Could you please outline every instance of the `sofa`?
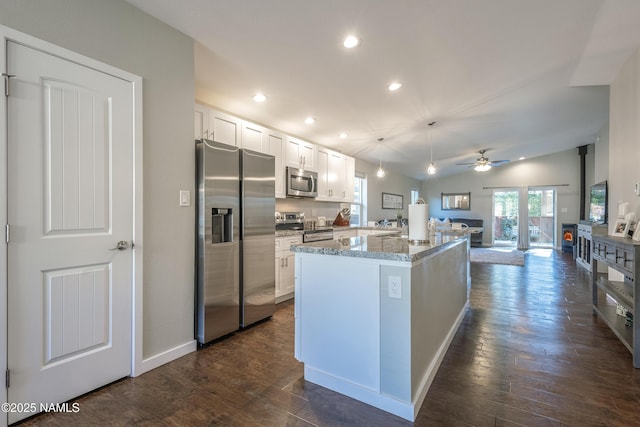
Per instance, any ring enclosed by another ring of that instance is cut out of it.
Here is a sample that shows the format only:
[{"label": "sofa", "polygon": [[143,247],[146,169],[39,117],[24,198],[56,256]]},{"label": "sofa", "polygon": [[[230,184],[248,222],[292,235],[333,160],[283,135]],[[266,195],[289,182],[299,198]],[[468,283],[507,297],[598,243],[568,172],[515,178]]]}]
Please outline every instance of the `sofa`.
[{"label": "sofa", "polygon": [[483,242],[483,220],[481,219],[451,218],[453,219],[449,220],[453,223],[458,223],[465,224],[468,228],[472,229],[472,233],[470,235],[470,244],[475,247],[482,246]]}]

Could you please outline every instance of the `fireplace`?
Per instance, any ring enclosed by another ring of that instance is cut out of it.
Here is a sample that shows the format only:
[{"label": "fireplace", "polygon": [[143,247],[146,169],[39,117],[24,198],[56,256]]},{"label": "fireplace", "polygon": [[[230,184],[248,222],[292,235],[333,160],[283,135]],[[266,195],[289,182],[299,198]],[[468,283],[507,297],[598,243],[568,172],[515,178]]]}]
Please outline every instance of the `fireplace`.
[{"label": "fireplace", "polygon": [[562,224],[561,232],[562,244],[562,252],[573,252],[577,241],[577,224]]}]

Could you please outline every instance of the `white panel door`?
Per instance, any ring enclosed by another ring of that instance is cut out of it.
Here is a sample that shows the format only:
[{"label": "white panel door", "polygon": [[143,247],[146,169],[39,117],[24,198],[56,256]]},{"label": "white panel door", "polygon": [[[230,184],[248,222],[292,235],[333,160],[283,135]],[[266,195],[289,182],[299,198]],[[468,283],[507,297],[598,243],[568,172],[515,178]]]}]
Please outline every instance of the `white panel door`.
[{"label": "white panel door", "polygon": [[[133,253],[130,247],[133,234],[133,87],[129,82],[10,41],[7,45],[7,69],[13,75],[8,103],[8,221],[12,230],[8,250],[8,366],[10,373],[9,402],[63,402],[130,374],[131,366],[132,261]],[[30,413],[8,415],[10,423],[34,414]],[[127,248],[112,251],[119,241],[124,241]]]}]

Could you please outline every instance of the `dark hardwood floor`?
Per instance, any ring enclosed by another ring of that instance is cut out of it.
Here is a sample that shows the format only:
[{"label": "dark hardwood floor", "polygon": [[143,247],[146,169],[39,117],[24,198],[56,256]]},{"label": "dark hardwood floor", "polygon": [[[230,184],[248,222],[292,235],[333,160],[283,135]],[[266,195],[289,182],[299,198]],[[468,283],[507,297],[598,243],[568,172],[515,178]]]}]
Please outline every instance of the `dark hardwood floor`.
[{"label": "dark hardwood floor", "polygon": [[[603,322],[592,315],[589,274],[582,269],[577,269],[571,255],[551,250],[535,250],[526,253],[526,267],[474,263],[471,267],[472,284],[470,308],[444,359],[415,423],[420,426],[640,426],[640,371],[633,368],[630,354]],[[293,304],[281,304],[272,319],[138,377],[125,379],[79,398],[80,412],[75,414],[45,414],[28,420],[24,425],[84,425],[269,426],[405,426],[411,423],[377,409],[304,381],[302,367],[293,357]]]}]

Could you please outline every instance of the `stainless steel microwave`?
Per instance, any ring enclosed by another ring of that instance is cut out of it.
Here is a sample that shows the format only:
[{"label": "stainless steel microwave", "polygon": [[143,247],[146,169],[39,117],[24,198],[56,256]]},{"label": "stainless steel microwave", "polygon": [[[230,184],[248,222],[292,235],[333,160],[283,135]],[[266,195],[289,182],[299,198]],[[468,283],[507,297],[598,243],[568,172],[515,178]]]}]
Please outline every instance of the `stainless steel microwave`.
[{"label": "stainless steel microwave", "polygon": [[286,179],[287,197],[310,197],[312,198],[317,197],[317,188],[318,176],[316,172],[297,169],[299,168],[287,167],[286,170]]}]

